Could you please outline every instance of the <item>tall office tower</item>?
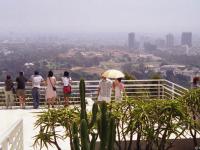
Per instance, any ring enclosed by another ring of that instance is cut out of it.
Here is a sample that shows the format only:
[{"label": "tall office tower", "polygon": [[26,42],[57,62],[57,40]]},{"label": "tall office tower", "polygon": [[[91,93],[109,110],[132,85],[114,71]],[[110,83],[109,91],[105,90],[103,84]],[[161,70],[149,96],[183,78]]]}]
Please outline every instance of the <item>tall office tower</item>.
[{"label": "tall office tower", "polygon": [[181,45],[188,45],[188,47],[191,47],[192,45],[192,32],[183,32],[182,34],[181,41]]},{"label": "tall office tower", "polygon": [[134,49],[135,47],[135,33],[132,32],[128,34],[128,45],[129,49]]},{"label": "tall office tower", "polygon": [[165,47],[165,40],[163,39],[156,39],[155,42],[155,46],[156,44],[157,48],[161,49]]},{"label": "tall office tower", "polygon": [[173,47],[174,45],[174,38],[173,34],[167,34],[166,37],[166,47],[169,48]]}]

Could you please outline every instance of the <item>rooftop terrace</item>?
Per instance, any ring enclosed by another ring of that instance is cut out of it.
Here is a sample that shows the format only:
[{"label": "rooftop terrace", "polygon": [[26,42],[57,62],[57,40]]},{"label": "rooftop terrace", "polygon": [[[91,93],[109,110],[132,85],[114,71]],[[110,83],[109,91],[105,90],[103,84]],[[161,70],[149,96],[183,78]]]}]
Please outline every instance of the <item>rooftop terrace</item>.
[{"label": "rooftop terrace", "polygon": [[[40,112],[44,110],[46,104],[44,95],[45,93],[45,87],[41,87],[41,109],[35,110],[31,109],[32,105],[31,87],[30,83],[27,84],[26,93],[26,108],[28,109],[23,110],[19,109],[19,103],[16,98],[14,109],[6,110],[5,106],[4,83],[2,81],[0,84],[0,119],[1,121],[0,130],[5,132],[1,132],[0,139],[0,150],[16,149],[17,150],[32,150],[33,148],[32,146],[33,142],[32,138],[35,134],[37,130],[32,130],[34,129],[33,125],[36,119],[35,116]],[[139,97],[155,99],[176,99],[183,95],[187,90],[187,89],[174,83],[164,79],[157,80],[122,80],[125,85],[125,89],[128,97],[132,97],[134,98]],[[87,99],[93,100],[97,100],[97,90],[99,81],[85,81],[86,89],[86,95]],[[79,81],[73,81],[72,86],[72,94],[70,98],[70,103],[75,104],[80,102],[79,95]],[[62,106],[63,102],[62,86],[61,82],[58,82],[57,87],[57,94],[58,92],[57,102],[58,106]],[[91,106],[87,105],[88,109],[91,109]],[[65,144],[65,149],[69,149]]]}]

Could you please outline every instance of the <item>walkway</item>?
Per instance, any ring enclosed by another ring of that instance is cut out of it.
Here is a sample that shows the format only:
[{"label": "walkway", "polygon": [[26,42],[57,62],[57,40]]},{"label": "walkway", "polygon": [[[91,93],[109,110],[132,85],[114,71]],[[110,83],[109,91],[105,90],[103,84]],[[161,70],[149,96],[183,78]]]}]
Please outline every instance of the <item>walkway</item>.
[{"label": "walkway", "polygon": [[[48,110],[46,109],[31,109],[30,107],[26,109],[1,109],[0,112],[0,136],[14,123],[19,119],[21,118],[23,119],[23,123],[24,141],[24,150],[34,150],[34,148],[32,146],[34,141],[33,138],[38,132],[38,129],[34,129],[34,124],[37,118],[36,116],[41,112],[44,111]],[[69,140],[65,141],[66,142],[60,141],[59,143],[62,150],[70,150],[70,147]],[[91,111],[92,110],[92,106],[94,102],[90,98],[86,98],[87,104],[86,109],[87,107],[87,111]],[[48,148],[51,150],[56,150],[56,149],[52,147],[53,148]],[[45,148],[41,150],[46,150]],[[70,106],[73,107],[74,105]],[[38,147],[37,150],[39,149]]]},{"label": "walkway", "polygon": [[[33,146],[32,148],[33,142],[34,142],[32,137],[36,134],[38,129],[34,129],[34,123],[36,120],[36,115],[40,112],[45,110],[43,109],[34,110],[36,109],[27,109],[23,110],[21,109],[14,109],[12,110],[0,110],[0,135],[1,135],[16,121],[21,118],[23,119],[23,124],[24,128],[23,133],[24,131],[24,150],[34,150]],[[68,150],[70,149],[70,145],[66,142],[61,142],[61,144],[62,150]],[[48,148],[51,150],[57,150],[54,148]],[[37,149],[39,149],[38,147]],[[45,150],[44,148],[43,150]]]}]

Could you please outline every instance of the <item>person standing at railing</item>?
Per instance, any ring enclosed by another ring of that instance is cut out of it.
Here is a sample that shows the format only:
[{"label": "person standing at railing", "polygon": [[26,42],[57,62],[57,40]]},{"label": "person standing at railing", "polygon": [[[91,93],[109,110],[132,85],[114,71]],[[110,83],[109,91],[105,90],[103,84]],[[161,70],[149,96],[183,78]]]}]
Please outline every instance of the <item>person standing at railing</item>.
[{"label": "person standing at railing", "polygon": [[102,101],[110,102],[111,101],[112,85],[113,84],[111,80],[103,76],[102,77],[102,78],[99,83],[98,91],[97,92],[98,100],[99,102]]},{"label": "person standing at railing", "polygon": [[46,85],[47,85],[45,97],[47,101],[48,105],[48,107],[49,109],[51,105],[53,109],[54,108],[54,104],[56,99],[56,79],[53,75],[53,72],[51,71],[49,71],[48,76],[46,81]]},{"label": "person standing at railing", "polygon": [[65,71],[64,74],[63,78],[62,76],[63,87],[64,101],[64,105],[65,107],[69,105],[69,98],[71,94],[71,86],[72,80],[70,76],[69,77],[69,72]]},{"label": "person standing at railing", "polygon": [[5,94],[5,98],[6,106],[7,110],[9,108],[13,109],[12,108],[14,100],[14,92],[13,94],[14,90],[14,84],[12,80],[10,75],[8,75],[6,76],[5,85],[5,92],[4,90]]},{"label": "person standing at railing", "polygon": [[115,101],[121,101],[123,97],[123,92],[125,95],[125,90],[124,85],[121,81],[122,78],[118,78],[114,80],[116,81],[113,82],[113,88],[115,95]]},{"label": "person standing at railing", "polygon": [[38,74],[40,73],[37,71],[36,71],[35,70],[34,75],[31,76],[32,88],[33,105],[34,109],[37,109],[39,107],[40,99],[40,87],[42,86],[40,86],[43,81],[44,83],[44,80],[42,76]]},{"label": "person standing at railing", "polygon": [[16,90],[17,94],[16,92],[18,99],[19,97],[20,107],[20,108],[25,109],[25,85],[27,81],[27,79],[28,78],[24,77],[24,73],[23,72],[19,72],[19,76],[16,78],[17,88],[17,92]]},{"label": "person standing at railing", "polygon": [[200,79],[200,77],[194,77],[192,80],[192,88],[196,88],[200,87],[199,83]]}]

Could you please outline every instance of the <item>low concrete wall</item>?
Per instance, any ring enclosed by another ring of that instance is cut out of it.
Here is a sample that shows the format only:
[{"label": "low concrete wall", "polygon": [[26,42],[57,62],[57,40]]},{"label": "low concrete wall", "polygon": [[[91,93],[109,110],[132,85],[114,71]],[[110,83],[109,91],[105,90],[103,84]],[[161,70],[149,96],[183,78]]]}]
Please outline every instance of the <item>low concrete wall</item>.
[{"label": "low concrete wall", "polygon": [[[193,139],[178,139],[173,143],[173,147],[168,150],[200,150],[200,147],[195,149],[193,143]],[[145,141],[141,141],[141,146],[142,144],[141,150],[145,150],[145,149],[146,144]],[[131,148],[131,150],[135,150],[136,148],[136,141],[133,141]],[[98,150],[100,145],[100,144],[98,141],[96,144],[96,148],[94,149]],[[124,149],[125,149],[124,144],[126,143],[122,142],[121,144],[121,148]],[[115,149],[117,149],[117,145],[115,143]],[[198,143],[200,143],[200,139],[198,139]],[[127,145],[128,147],[129,142]]]}]

